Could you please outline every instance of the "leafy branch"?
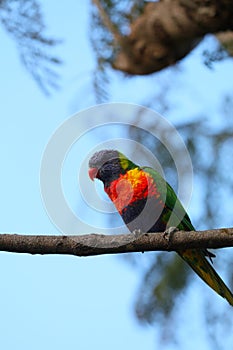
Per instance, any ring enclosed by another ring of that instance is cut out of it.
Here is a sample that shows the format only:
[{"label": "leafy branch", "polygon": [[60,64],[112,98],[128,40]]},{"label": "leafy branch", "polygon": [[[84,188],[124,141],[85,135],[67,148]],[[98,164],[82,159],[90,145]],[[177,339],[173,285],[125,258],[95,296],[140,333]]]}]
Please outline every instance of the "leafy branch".
[{"label": "leafy branch", "polygon": [[57,89],[59,86],[58,82],[59,76],[55,68],[63,62],[55,55],[49,52],[53,48],[57,46],[62,41],[48,36],[45,33],[45,26],[42,12],[39,3],[35,0],[5,0],[0,2],[0,22],[16,43],[20,56],[21,61],[27,70],[32,76],[45,94],[50,94],[50,89]]}]

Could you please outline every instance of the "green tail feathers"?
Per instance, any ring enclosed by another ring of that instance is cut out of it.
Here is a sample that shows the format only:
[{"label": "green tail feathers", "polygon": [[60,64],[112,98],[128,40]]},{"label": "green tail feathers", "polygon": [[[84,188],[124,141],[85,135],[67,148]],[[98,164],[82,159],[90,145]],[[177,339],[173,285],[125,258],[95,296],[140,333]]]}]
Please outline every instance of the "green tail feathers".
[{"label": "green tail feathers", "polygon": [[197,250],[193,249],[189,249],[178,253],[189,265],[198,275],[203,281],[211,287],[214,291],[227,300],[229,304],[233,306],[233,295],[232,293],[205,257],[204,252]]}]

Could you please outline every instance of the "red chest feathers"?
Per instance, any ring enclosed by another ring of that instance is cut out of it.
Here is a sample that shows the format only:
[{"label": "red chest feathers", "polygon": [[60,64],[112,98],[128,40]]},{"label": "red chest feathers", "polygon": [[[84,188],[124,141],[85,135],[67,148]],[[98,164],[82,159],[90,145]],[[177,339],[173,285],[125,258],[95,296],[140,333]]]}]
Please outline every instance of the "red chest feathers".
[{"label": "red chest feathers", "polygon": [[152,176],[149,174],[138,168],[134,168],[136,169],[129,170],[126,174],[122,175],[117,179],[111,182],[110,186],[105,188],[105,190],[108,195],[113,202],[117,209],[120,215],[124,209],[129,205],[137,201],[145,198],[154,197],[159,200],[160,196],[158,192]]}]

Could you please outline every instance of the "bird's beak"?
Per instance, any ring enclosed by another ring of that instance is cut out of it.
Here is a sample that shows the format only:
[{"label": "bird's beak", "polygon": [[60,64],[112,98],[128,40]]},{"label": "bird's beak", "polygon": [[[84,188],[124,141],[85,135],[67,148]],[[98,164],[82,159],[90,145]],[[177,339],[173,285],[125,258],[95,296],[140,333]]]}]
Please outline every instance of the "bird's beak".
[{"label": "bird's beak", "polygon": [[90,179],[91,179],[93,182],[95,177],[96,177],[98,170],[97,168],[90,168],[88,172],[89,174]]}]

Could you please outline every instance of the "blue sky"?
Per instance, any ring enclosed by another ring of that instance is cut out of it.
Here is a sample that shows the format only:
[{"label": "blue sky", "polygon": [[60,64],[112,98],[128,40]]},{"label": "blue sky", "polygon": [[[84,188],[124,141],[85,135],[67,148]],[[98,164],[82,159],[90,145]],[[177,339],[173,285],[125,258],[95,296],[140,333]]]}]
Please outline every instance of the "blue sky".
[{"label": "blue sky", "polygon": [[[157,336],[156,331],[150,326],[140,327],[134,317],[133,304],[135,293],[139,284],[139,276],[133,268],[118,257],[108,256],[85,258],[78,258],[67,256],[34,256],[23,254],[0,253],[1,274],[0,323],[0,341],[4,349],[62,349],[67,348],[74,349],[109,348],[113,349],[125,348],[127,343],[135,350],[145,348],[154,350]],[[88,38],[88,14],[89,2],[80,2],[70,1],[69,8],[65,2],[42,3],[49,34],[66,39],[56,50],[66,62],[60,69],[62,89],[53,93],[50,98],[45,97],[19,61],[16,45],[0,27],[1,44],[4,49],[1,58],[1,79],[0,83],[1,97],[1,127],[0,131],[2,168],[0,185],[1,199],[1,232],[6,233],[45,234],[60,234],[58,230],[48,217],[41,197],[39,179],[41,161],[45,147],[56,129],[71,115],[78,111],[91,106],[95,103],[91,83],[94,61]],[[208,104],[213,114],[215,109],[213,102],[219,94],[232,88],[232,63],[227,62],[221,68],[217,67],[213,81],[213,73],[201,65],[194,51],[190,57],[198,74],[190,73],[184,61],[182,78],[177,71],[176,75],[180,82],[192,86],[191,90],[171,97],[174,106],[178,106],[170,118],[174,121],[184,117],[187,109],[195,114]],[[136,78],[133,83],[127,79],[122,86],[122,77],[114,73],[111,89],[111,101],[142,103],[150,92],[154,83],[159,84],[159,77],[150,82],[148,78]],[[77,173],[77,164],[75,164],[75,175],[72,171],[72,161],[63,184],[69,198],[75,207],[75,196],[67,182],[69,175],[74,184]],[[198,203],[195,194],[190,209],[195,216],[195,207]],[[208,98],[202,97],[206,88],[210,89]],[[191,301],[196,299],[195,293],[191,293]],[[184,339],[184,349],[188,343],[188,339]],[[197,107],[196,96],[201,101]],[[74,159],[74,152],[79,149],[75,147],[72,154]],[[167,76],[168,81],[170,76],[168,71]],[[215,84],[214,89],[209,88]]]},{"label": "blue sky", "polygon": [[[116,257],[107,256],[92,258],[78,258],[66,256],[36,256],[1,253],[0,257],[1,275],[1,297],[0,336],[1,346],[5,349],[37,349],[92,348],[115,349],[124,348],[126,341],[130,341],[134,349],[141,348],[141,344],[152,350],[154,344],[154,333],[138,326],[133,316],[133,295],[138,282],[137,274],[126,264]],[[88,97],[85,91],[89,92],[91,81],[91,71],[94,66],[88,45],[86,21],[88,4],[76,5],[72,1],[73,11],[64,4],[53,1],[43,7],[50,33],[67,39],[58,50],[66,63],[61,69],[63,89],[46,98],[20,63],[15,44],[5,32],[0,28],[1,43],[4,50],[2,57],[1,86],[1,128],[0,132],[2,169],[0,189],[1,193],[1,231],[12,233],[39,234],[60,234],[47,215],[40,195],[39,177],[41,159],[48,140],[59,125],[79,108],[88,107],[94,103],[94,97]],[[59,26],[67,18],[65,27]],[[121,335],[116,338],[116,333]]]}]

